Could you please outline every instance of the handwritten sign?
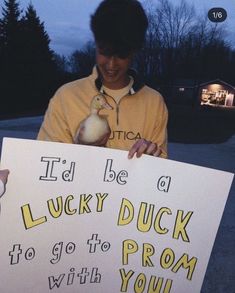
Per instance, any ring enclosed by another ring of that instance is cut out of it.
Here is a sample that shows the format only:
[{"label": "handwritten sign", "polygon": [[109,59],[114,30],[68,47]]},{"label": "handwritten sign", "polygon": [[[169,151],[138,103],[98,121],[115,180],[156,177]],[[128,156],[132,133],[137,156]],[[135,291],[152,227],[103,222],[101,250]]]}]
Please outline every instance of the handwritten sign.
[{"label": "handwritten sign", "polygon": [[90,292],[188,292],[200,292],[201,287],[217,231],[232,181],[233,174],[169,160],[144,155],[142,158],[129,160],[125,151],[22,139],[4,138],[1,162],[1,168],[11,169],[6,193],[1,199],[0,230],[0,292]]}]

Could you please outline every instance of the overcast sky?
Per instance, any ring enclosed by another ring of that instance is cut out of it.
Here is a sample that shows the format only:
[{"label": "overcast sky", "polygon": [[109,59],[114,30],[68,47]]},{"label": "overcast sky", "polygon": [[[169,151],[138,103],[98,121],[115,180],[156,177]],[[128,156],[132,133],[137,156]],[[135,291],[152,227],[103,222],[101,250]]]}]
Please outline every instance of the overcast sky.
[{"label": "overcast sky", "polygon": [[[89,27],[89,22],[90,16],[101,1],[102,0],[26,0],[18,0],[20,7],[24,10],[30,2],[31,2],[36,10],[41,22],[44,22],[45,28],[51,40],[51,47],[56,53],[60,54],[69,55],[75,50],[81,48],[88,40],[92,39]],[[187,2],[194,4],[195,8],[203,13],[213,7],[223,7],[227,12],[228,16],[226,21],[230,31],[230,38],[235,42],[235,0],[187,0]],[[0,8],[3,6],[4,0],[0,0]],[[158,2],[158,0],[150,0],[153,2]],[[146,0],[140,0],[143,4]],[[175,4],[176,0],[170,0]]]}]

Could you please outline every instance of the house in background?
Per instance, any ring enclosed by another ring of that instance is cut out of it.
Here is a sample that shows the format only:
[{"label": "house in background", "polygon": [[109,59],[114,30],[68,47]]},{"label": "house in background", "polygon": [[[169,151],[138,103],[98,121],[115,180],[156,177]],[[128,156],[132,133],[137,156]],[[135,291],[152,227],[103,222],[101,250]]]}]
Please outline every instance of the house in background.
[{"label": "house in background", "polygon": [[219,79],[216,79],[199,85],[198,90],[200,104],[203,106],[226,107],[235,107],[235,87]]},{"label": "house in background", "polygon": [[227,108],[231,108],[235,109],[235,87],[219,79],[213,80],[203,83],[199,84],[196,79],[176,79],[172,84],[168,84],[160,86],[157,88],[163,95],[167,104],[170,105],[181,105],[195,107],[201,106],[201,107],[205,106],[220,107]]}]

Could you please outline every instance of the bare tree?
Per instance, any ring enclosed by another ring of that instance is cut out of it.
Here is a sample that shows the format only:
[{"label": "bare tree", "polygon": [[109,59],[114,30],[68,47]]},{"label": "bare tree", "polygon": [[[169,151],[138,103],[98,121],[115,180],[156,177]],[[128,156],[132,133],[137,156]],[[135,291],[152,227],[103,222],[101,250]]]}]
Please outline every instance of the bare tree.
[{"label": "bare tree", "polygon": [[146,37],[146,42],[144,48],[136,58],[136,66],[147,76],[170,76],[173,74],[176,63],[177,65],[178,51],[186,36],[192,33],[193,27],[195,23],[195,18],[194,7],[183,0],[178,5],[174,5],[168,0],[159,0],[158,4],[154,5],[152,1],[146,1],[144,5],[149,19],[149,26]]},{"label": "bare tree", "polygon": [[164,79],[170,82],[176,78],[183,77],[203,76],[202,71],[205,70],[205,64],[210,64],[207,71],[213,68],[215,63],[220,64],[215,68],[222,68],[221,59],[227,65],[226,56],[235,56],[229,53],[230,47],[228,43],[223,40],[226,34],[226,26],[222,24],[218,24],[210,22],[206,13],[202,15],[197,15],[195,7],[184,0],[176,4],[169,0],[160,0],[156,3],[150,0],[146,0],[144,4],[149,20],[149,26],[146,37],[146,42],[142,51],[136,56],[135,65],[143,74],[149,80],[155,80]]},{"label": "bare tree", "polygon": [[80,76],[85,76],[90,74],[95,63],[95,47],[94,42],[90,41],[86,43],[86,45],[80,50],[76,50],[71,56],[69,62],[70,68],[72,73],[78,74]]},{"label": "bare tree", "polygon": [[218,70],[222,73],[224,66],[227,66],[228,62],[229,51],[231,50],[229,43],[225,41],[226,31],[226,26],[221,24],[211,23],[208,19],[206,12],[205,15],[197,18],[197,20],[193,28],[193,32],[185,37],[184,41],[180,47],[179,54],[179,66],[178,70],[181,71],[181,75],[185,75],[189,77],[194,77],[194,79],[205,79],[207,75],[209,78],[215,78],[221,75]]}]

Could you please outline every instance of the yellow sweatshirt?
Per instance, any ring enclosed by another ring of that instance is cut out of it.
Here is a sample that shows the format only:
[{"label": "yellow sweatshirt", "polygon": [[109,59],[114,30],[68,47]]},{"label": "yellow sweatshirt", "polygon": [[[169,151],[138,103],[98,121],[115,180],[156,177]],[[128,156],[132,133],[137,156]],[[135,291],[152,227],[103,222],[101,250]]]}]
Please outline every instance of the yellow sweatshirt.
[{"label": "yellow sweatshirt", "polygon": [[[103,110],[99,113],[107,117],[111,130],[111,134],[106,146],[110,148],[125,150],[129,150],[136,140],[143,138],[157,144],[162,149],[161,157],[167,158],[167,130],[168,112],[162,96],[155,90],[139,82],[134,72],[129,73],[134,79],[134,84],[128,95],[124,96],[117,105],[116,101],[111,97],[106,95],[107,100],[114,110]],[[102,84],[95,67],[90,76],[66,84],[59,88],[50,101],[49,105],[44,117],[44,120],[39,131],[37,139],[42,140],[69,143],[74,143],[74,138],[80,122],[88,116],[90,112],[90,103],[93,97],[101,91]]]}]

